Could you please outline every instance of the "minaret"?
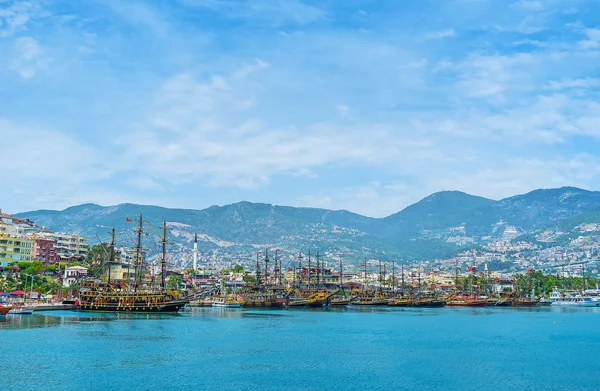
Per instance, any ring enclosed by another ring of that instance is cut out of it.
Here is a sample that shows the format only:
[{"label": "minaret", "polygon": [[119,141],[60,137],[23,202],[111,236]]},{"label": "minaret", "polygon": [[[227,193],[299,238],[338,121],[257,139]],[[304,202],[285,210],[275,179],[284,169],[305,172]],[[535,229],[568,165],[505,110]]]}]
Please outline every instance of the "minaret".
[{"label": "minaret", "polygon": [[193,267],[195,273],[197,269],[198,248],[197,234],[195,234],[194,244],[193,251]]}]

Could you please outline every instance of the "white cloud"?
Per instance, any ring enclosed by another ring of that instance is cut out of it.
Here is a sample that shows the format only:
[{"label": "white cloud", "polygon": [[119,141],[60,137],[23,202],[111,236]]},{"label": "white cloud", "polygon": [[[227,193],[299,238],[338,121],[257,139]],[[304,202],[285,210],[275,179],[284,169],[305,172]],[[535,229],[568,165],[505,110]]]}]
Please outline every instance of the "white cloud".
[{"label": "white cloud", "polygon": [[324,19],[326,15],[325,11],[319,8],[305,4],[299,0],[245,0],[241,1],[223,0],[178,0],[183,4],[190,6],[207,8],[221,12],[229,17],[234,18],[253,20],[258,20],[264,23],[275,26],[280,26],[288,23],[297,24],[306,24],[318,21]]},{"label": "white cloud", "polygon": [[433,31],[425,35],[426,38],[431,39],[439,39],[451,37],[455,37],[457,35],[454,29],[452,28],[448,28],[450,29],[445,29],[441,30]]},{"label": "white cloud", "polygon": [[510,90],[522,90],[531,88],[531,79],[532,75],[526,67],[540,62],[540,55],[525,53],[520,53],[513,55],[487,55],[473,54],[469,56],[461,63],[456,66],[462,80],[458,81],[457,86],[458,90],[469,96],[477,98],[483,97],[492,98],[497,97]]},{"label": "white cloud", "polygon": [[0,38],[4,38],[9,37],[24,28],[31,19],[39,16],[41,2],[29,1],[15,1],[4,7],[0,7]]},{"label": "white cloud", "polygon": [[349,114],[350,110],[350,109],[347,105],[341,104],[340,104],[336,106],[337,111],[342,115],[346,115]]},{"label": "white cloud", "polygon": [[515,3],[515,6],[521,8],[529,10],[540,10],[544,7],[542,1],[524,0],[520,0]]},{"label": "white cloud", "polygon": [[89,192],[85,187],[96,181],[105,179],[110,176],[110,171],[104,164],[104,159],[99,151],[59,131],[46,129],[33,125],[21,124],[0,117],[0,130],[3,145],[8,145],[0,156],[0,166],[5,174],[2,178],[3,189],[11,189],[11,194],[19,200],[12,200],[21,208],[27,207],[38,209],[40,205],[49,206],[67,206],[83,192]]},{"label": "white cloud", "polygon": [[151,5],[143,2],[130,0],[125,2],[121,1],[108,0],[103,3],[105,4],[122,18],[134,25],[138,25],[148,27],[156,36],[164,36],[169,32],[169,28],[164,16]]},{"label": "white cloud", "polygon": [[547,84],[545,88],[552,90],[559,90],[575,88],[579,88],[583,89],[594,88],[600,87],[600,79],[588,77],[589,78],[573,79],[569,79],[558,81],[552,81]]},{"label": "white cloud", "polygon": [[42,52],[38,43],[33,37],[20,37],[15,41],[14,48],[14,54],[10,68],[19,74],[22,78],[27,79],[34,77],[38,71],[42,69],[44,65],[45,59],[43,59]]},{"label": "white cloud", "polygon": [[579,47],[585,50],[595,49],[600,48],[600,29],[595,29],[589,28],[584,30],[588,40],[582,40],[578,42]]}]

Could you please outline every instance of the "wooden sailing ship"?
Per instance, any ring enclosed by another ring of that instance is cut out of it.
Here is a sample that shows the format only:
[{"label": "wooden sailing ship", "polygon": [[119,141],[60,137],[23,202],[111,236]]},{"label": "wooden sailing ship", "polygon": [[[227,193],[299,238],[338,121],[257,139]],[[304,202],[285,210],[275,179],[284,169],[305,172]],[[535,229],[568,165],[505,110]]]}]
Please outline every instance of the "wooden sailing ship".
[{"label": "wooden sailing ship", "polygon": [[[278,285],[270,285],[268,281],[269,278],[268,267],[270,260],[268,253],[268,249],[266,249],[264,259],[263,257],[264,267],[264,276],[262,276],[260,261],[259,256],[262,252],[260,250],[257,254],[256,265],[256,282],[253,288],[241,294],[243,306],[247,307],[286,308],[288,303],[288,294]],[[281,267],[279,264],[275,269],[281,273]],[[278,264],[277,253],[276,250],[275,263]]]},{"label": "wooden sailing ship", "polygon": [[118,312],[165,313],[176,313],[190,301],[185,298],[178,298],[176,294],[167,291],[165,282],[166,278],[166,254],[167,234],[166,221],[163,225],[161,271],[161,283],[159,288],[153,289],[142,284],[141,277],[143,268],[142,251],[143,219],[140,213],[139,224],[136,230],[137,237],[135,267],[136,271],[134,285],[111,282],[111,266],[115,261],[115,231],[113,227],[108,266],[107,281],[99,280],[91,280],[83,281],[80,285],[79,309],[83,311]]}]

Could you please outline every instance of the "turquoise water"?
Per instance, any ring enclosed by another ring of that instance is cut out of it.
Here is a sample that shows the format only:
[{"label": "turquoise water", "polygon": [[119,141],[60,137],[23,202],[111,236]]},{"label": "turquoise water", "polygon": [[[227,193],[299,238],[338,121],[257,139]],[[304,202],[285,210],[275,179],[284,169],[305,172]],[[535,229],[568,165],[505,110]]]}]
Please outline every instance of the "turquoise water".
[{"label": "turquoise water", "polygon": [[47,312],[31,316],[9,317],[0,323],[0,343],[3,362],[0,366],[1,390],[280,390],[600,390],[600,309],[567,309],[548,307],[517,309],[480,308],[401,309],[278,310],[198,309],[177,315],[142,315]]}]

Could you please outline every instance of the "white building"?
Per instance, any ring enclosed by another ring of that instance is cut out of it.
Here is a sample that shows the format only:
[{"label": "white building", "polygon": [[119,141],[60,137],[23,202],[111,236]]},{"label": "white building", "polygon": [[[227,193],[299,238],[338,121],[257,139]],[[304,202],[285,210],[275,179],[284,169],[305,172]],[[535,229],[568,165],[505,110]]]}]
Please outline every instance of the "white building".
[{"label": "white building", "polygon": [[63,286],[69,286],[79,281],[87,276],[87,268],[80,266],[74,266],[70,267],[66,267],[63,278]]},{"label": "white building", "polygon": [[53,233],[52,235],[56,241],[56,249],[57,257],[60,259],[75,257],[87,257],[88,250],[87,247],[87,238],[83,237],[78,234],[57,233]]}]

